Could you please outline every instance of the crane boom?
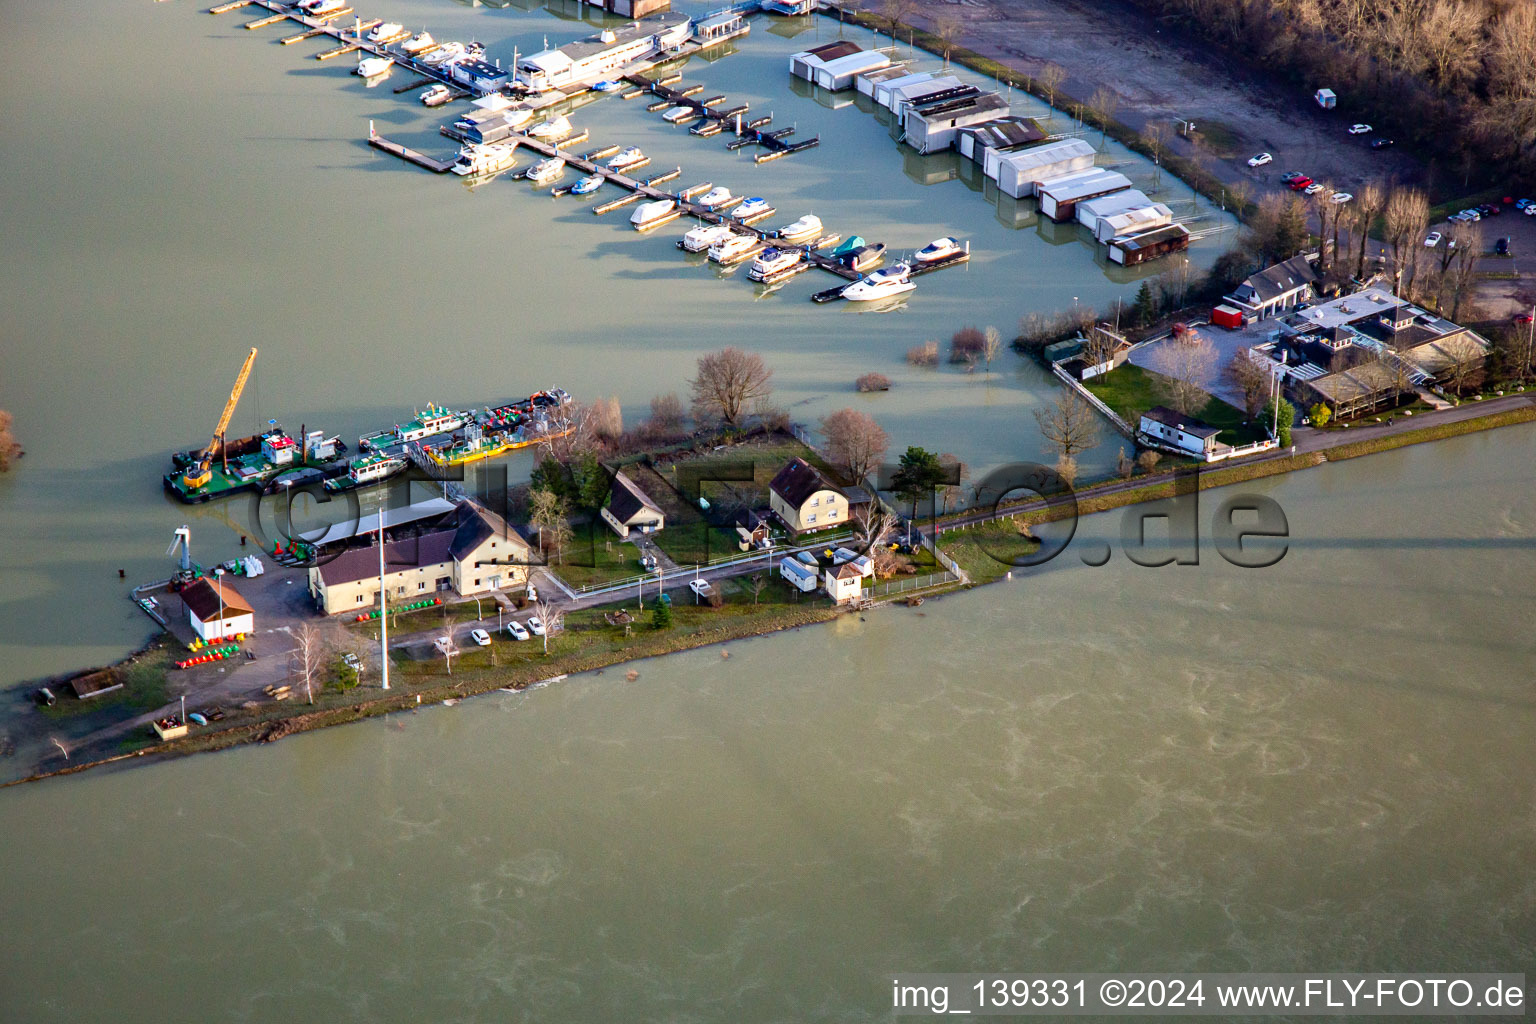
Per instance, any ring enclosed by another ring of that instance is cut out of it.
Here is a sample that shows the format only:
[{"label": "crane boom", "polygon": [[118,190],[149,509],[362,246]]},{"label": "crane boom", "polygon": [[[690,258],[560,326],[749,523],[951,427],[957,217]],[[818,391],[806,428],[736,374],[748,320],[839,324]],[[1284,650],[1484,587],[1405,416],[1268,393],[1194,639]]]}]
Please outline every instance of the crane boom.
[{"label": "crane boom", "polygon": [[216,452],[223,449],[224,436],[252,369],[258,350],[254,346],[246,358],[233,387],[211,439],[201,454],[195,467],[185,474],[184,483],[189,489],[206,485],[211,478],[211,465]]}]

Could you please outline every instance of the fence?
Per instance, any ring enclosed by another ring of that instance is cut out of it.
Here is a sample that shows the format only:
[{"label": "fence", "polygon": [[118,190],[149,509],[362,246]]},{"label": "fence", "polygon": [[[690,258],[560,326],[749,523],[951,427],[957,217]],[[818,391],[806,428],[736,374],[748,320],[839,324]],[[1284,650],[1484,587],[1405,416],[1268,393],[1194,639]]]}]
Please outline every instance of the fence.
[{"label": "fence", "polygon": [[1136,435],[1133,429],[1116,413],[1072,376],[1061,368],[1060,363],[1052,363],[1052,370],[1055,375],[1109,419],[1116,428],[1134,440]]},{"label": "fence", "polygon": [[893,579],[883,583],[877,583],[865,592],[866,598],[877,599],[922,590],[959,581],[959,577],[952,572],[946,571],[919,576]]}]

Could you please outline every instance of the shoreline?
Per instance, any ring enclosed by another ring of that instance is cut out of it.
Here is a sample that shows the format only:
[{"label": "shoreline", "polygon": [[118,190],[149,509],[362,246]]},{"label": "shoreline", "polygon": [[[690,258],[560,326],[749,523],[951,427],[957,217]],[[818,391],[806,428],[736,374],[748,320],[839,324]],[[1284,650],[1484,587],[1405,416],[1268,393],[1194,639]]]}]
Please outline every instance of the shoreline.
[{"label": "shoreline", "polygon": [[[500,690],[522,691],[549,680],[786,631],[809,625],[818,625],[857,610],[848,606],[821,606],[789,613],[790,621],[770,623],[746,621],[735,630],[727,626],[684,635],[655,634],[655,643],[644,651],[623,650],[582,656],[579,652],[538,667],[538,672],[509,670],[495,679],[481,678],[317,710],[279,713],[108,757],[72,764],[0,783],[3,788],[84,772],[88,769],[189,756],[282,739],[293,735]],[[1200,491],[1281,475],[1323,464],[1523,423],[1536,422],[1536,393],[1523,393],[1511,407],[1452,421],[1386,433],[1358,441],[1344,440],[1309,451],[1283,454],[1200,473]],[[1150,480],[1108,481],[1061,499],[1018,503],[1016,511],[978,517],[973,513],[941,517],[928,526],[937,534],[1005,516],[1021,517],[1032,524],[1062,518],[1074,505],[1081,516],[1163,499],[1175,493],[1178,477],[1165,471]],[[936,598],[1002,581],[1002,576],[988,581],[950,584],[917,596]],[[126,664],[156,642],[153,638],[106,669]],[[905,598],[891,598],[874,606],[883,607]]]}]

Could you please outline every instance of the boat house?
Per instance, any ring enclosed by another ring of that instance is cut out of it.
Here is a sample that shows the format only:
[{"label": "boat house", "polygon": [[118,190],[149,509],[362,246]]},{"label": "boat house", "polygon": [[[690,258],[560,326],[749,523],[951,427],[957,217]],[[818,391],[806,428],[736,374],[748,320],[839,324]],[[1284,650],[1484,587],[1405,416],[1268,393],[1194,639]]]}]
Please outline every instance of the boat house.
[{"label": "boat house", "polygon": [[510,82],[510,74],[498,66],[482,60],[469,60],[455,63],[450,70],[450,75],[453,80],[474,90],[487,93],[499,90]]},{"label": "boat house", "polygon": [[1113,262],[1128,266],[1132,266],[1155,259],[1168,254],[1187,250],[1190,243],[1190,233],[1183,225],[1174,223],[1133,234],[1113,237],[1108,241],[1108,258]]},{"label": "boat house", "polygon": [[1140,190],[1125,189],[1118,192],[1091,200],[1079,201],[1076,205],[1076,219],[1092,231],[1096,240],[1107,243],[1111,238],[1151,229],[1172,223],[1172,212],[1167,206],[1154,202]]},{"label": "boat house", "polygon": [[853,42],[842,40],[825,44],[790,55],[790,73],[827,90],[837,91],[849,88],[858,75],[889,66],[892,60],[880,51],[864,50]]},{"label": "boat house", "polygon": [[934,153],[954,146],[959,129],[994,119],[1008,111],[1008,103],[995,92],[984,92],[968,85],[950,93],[926,98],[908,107],[903,118],[903,139],[921,154]]},{"label": "boat house", "polygon": [[687,40],[692,26],[691,19],[685,15],[668,11],[647,15],[619,29],[606,29],[597,35],[554,49],[546,49],[523,58],[518,62],[515,75],[517,81],[533,91],[540,92],[585,86],[610,76],[638,60],[674,48]]},{"label": "boat house", "polygon": [[612,480],[609,501],[600,511],[601,517],[622,540],[629,540],[632,530],[646,535],[661,530],[665,521],[664,513],[644,491],[622,472],[616,472]]},{"label": "boat house", "polygon": [[750,25],[741,11],[734,8],[729,8],[705,17],[694,23],[692,36],[693,40],[703,45],[715,44],[746,34],[750,29]]},{"label": "boat house", "polygon": [[996,175],[989,166],[987,173],[989,177],[995,177],[1000,191],[1014,198],[1033,196],[1040,182],[1091,169],[1095,161],[1095,152],[1091,144],[1081,139],[1067,139],[1038,146],[1009,155],[997,154]]},{"label": "boat house", "polygon": [[1207,459],[1215,450],[1220,429],[1196,418],[1159,405],[1142,414],[1138,433],[1162,447],[1170,447],[1202,459]]},{"label": "boat house", "polygon": [[202,640],[211,642],[254,632],[254,609],[233,586],[221,576],[212,581],[201,577],[181,590],[181,596],[188,613],[191,627]]},{"label": "boat house", "polygon": [[1074,218],[1077,203],[1122,191],[1131,187],[1131,180],[1121,173],[1103,168],[1094,168],[1089,170],[1041,182],[1038,187],[1040,213],[1058,223],[1069,221]]}]

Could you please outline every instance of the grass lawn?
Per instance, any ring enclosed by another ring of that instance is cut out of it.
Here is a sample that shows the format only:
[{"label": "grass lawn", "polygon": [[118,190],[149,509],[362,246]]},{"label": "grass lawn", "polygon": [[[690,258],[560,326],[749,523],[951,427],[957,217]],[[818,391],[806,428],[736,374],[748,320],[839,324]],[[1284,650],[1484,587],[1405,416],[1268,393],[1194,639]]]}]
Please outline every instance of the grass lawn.
[{"label": "grass lawn", "polygon": [[123,683],[122,687],[95,697],[77,699],[69,689],[61,684],[51,687],[59,701],[52,707],[39,707],[39,711],[47,718],[56,721],[75,719],[109,709],[140,711],[160,707],[170,700],[167,687],[168,675],[175,659],[190,656],[167,635],[168,642],[135,655],[132,661],[104,670],[113,677],[112,681]]},{"label": "grass lawn", "polygon": [[940,535],[940,548],[964,569],[975,583],[990,582],[1000,578],[1017,566],[1016,560],[1034,554],[1040,547],[1040,540],[1020,534],[1018,525],[1012,518],[995,520],[975,526],[951,531]]},{"label": "grass lawn", "polygon": [[633,543],[622,541],[601,520],[576,527],[576,538],[565,548],[562,561],[552,561],[548,568],[572,587],[586,587],[610,583],[636,576],[644,571],[639,564],[640,552]]},{"label": "grass lawn", "polygon": [[[1163,376],[1131,363],[1126,363],[1110,372],[1085,382],[1085,387],[1134,427],[1138,424],[1141,414],[1165,401],[1159,395],[1158,383]],[[1240,445],[1264,439],[1268,436],[1257,426],[1244,423],[1245,416],[1240,410],[1213,396],[1195,416],[1211,425],[1223,428],[1217,440],[1223,444]]]}]

